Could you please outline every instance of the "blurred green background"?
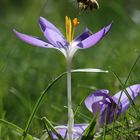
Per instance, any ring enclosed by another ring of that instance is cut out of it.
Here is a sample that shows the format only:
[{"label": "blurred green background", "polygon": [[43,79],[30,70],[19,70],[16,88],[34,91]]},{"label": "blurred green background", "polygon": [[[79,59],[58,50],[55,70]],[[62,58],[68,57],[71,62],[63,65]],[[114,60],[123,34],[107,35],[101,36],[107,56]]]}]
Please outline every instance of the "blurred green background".
[{"label": "blurred green background", "polygon": [[[41,15],[54,23],[65,35],[65,15],[69,16],[72,18],[76,17],[81,21],[76,31],[77,36],[86,26],[94,32],[98,31],[99,29],[113,21],[113,27],[107,36],[98,44],[94,47],[84,50],[79,50],[74,57],[72,65],[73,69],[80,68],[89,68],[87,67],[107,69],[110,68],[117,73],[120,78],[124,82],[132,66],[138,55],[140,47],[140,0],[99,0],[100,9],[91,11],[87,10],[84,12],[79,12],[77,2],[73,0],[0,0],[0,77],[0,118],[3,118],[23,128],[40,94],[53,79],[66,70],[66,63],[62,54],[55,50],[51,49],[41,49],[27,44],[18,39],[12,30],[14,28],[21,32],[40,37],[44,37],[38,25],[38,20]],[[29,132],[38,137],[42,134],[42,126],[39,118],[45,116],[56,124],[67,123],[67,109],[63,106],[66,106],[66,77],[64,77],[56,83],[49,92],[42,104]],[[116,78],[114,77],[112,73],[105,74],[93,73],[86,74],[81,73],[72,75],[72,85],[73,103],[74,109],[82,99],[93,91],[94,87],[101,89],[109,89],[112,95],[113,94],[120,89],[120,84]],[[140,60],[136,65],[131,75],[131,77],[127,85],[131,85],[136,83],[140,83],[139,69],[140,67]],[[0,139],[8,140],[10,135],[14,137],[10,129],[6,128],[0,124]],[[76,122],[84,122],[88,119],[79,114],[76,118]],[[87,111],[84,107],[81,111],[89,117],[93,115]]]}]

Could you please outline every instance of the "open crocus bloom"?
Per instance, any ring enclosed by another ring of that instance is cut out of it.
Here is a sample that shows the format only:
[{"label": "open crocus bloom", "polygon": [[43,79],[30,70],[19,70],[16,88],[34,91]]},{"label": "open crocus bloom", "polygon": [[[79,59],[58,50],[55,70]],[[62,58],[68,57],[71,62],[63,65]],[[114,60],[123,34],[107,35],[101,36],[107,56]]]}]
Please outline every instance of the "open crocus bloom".
[{"label": "open crocus bloom", "polygon": [[93,112],[95,116],[99,111],[99,115],[98,122],[101,127],[105,122],[107,124],[113,122],[113,120],[117,118],[129,108],[131,100],[130,102],[130,100],[126,94],[129,94],[130,98],[131,96],[132,101],[135,101],[136,97],[139,95],[140,91],[140,84],[136,84],[126,88],[125,90],[121,91],[120,91],[113,96],[108,95],[109,93],[109,91],[107,90],[98,90],[93,93],[86,98],[85,100],[85,104],[89,111]]},{"label": "open crocus bloom", "polygon": [[53,48],[58,50],[62,52],[66,58],[68,57],[72,58],[73,54],[79,49],[85,49],[90,47],[94,45],[100,41],[107,33],[110,29],[112,24],[110,24],[107,26],[101,29],[101,30],[94,34],[91,33],[88,28],[85,29],[83,33],[78,36],[74,39],[74,34],[76,27],[79,23],[79,21],[75,17],[71,22],[71,19],[66,16],[66,40],[64,37],[58,28],[57,28],[50,22],[44,18],[42,17],[40,17],[39,22],[39,24],[44,35],[46,39],[44,40],[37,37],[35,37],[27,35],[20,33],[15,30],[14,31],[17,36],[22,40],[32,45],[45,48]]},{"label": "open crocus bloom", "polygon": [[[81,137],[85,129],[87,128],[88,124],[75,124],[73,130],[73,137],[75,140]],[[60,135],[65,139],[67,138],[67,135],[68,127],[64,125],[62,126],[56,126],[55,128]],[[54,140],[55,138],[55,140],[60,139],[53,133],[51,133]]]}]

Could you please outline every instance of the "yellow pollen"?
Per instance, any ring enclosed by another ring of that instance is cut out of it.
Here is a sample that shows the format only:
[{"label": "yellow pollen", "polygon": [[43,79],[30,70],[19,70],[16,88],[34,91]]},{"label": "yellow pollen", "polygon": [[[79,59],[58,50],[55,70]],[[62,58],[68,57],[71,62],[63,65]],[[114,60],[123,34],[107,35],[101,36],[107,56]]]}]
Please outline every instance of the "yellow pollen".
[{"label": "yellow pollen", "polygon": [[78,19],[76,18],[74,18],[71,22],[71,19],[70,18],[66,16],[65,18],[66,30],[66,38],[69,43],[71,43],[74,37],[74,33],[76,28],[79,23]]}]

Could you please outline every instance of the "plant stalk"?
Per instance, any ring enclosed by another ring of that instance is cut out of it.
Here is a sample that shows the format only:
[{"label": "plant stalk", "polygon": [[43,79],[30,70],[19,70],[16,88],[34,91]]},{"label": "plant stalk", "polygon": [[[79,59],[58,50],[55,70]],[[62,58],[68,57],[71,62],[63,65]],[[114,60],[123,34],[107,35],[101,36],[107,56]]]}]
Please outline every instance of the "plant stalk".
[{"label": "plant stalk", "polygon": [[72,133],[74,122],[74,117],[72,107],[72,99],[71,95],[72,97],[71,92],[71,60],[69,57],[67,60],[67,95],[68,109],[68,140],[73,140],[73,131]]}]

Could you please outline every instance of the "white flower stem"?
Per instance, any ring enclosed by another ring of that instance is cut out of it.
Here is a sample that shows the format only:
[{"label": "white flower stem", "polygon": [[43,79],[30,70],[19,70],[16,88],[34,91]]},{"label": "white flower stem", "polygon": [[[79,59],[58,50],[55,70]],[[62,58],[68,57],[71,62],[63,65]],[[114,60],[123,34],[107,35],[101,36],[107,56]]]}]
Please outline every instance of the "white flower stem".
[{"label": "white flower stem", "polygon": [[72,107],[72,103],[71,90],[71,58],[68,57],[67,60],[67,93],[68,107],[68,140],[73,140],[73,133],[72,135],[73,131],[72,133],[74,123],[74,119]]}]

